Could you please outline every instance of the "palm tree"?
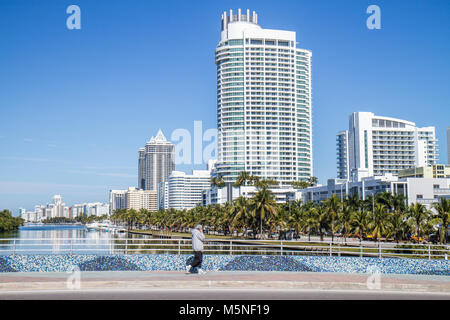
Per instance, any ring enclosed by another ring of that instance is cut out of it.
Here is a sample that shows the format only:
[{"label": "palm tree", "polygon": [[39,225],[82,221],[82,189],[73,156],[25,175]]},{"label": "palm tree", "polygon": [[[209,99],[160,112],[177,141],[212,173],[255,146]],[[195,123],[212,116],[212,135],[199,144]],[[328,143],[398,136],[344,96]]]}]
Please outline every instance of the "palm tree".
[{"label": "palm tree", "polygon": [[368,195],[364,201],[363,199],[362,205],[362,209],[365,210],[373,212],[375,208],[375,197],[372,195]]},{"label": "palm tree", "polygon": [[367,232],[368,228],[369,221],[367,211],[356,211],[354,214],[352,219],[353,229],[355,233],[359,234],[360,242],[361,243],[363,235]]},{"label": "palm tree", "polygon": [[418,239],[421,235],[421,228],[426,224],[429,217],[429,213],[426,209],[424,205],[420,203],[414,203],[410,205],[409,209],[409,213],[411,220],[412,223],[416,231]]},{"label": "palm tree", "polygon": [[408,230],[408,226],[406,220],[405,215],[402,211],[398,210],[391,215],[390,220],[391,231],[388,233],[393,236],[395,241],[398,243],[400,239],[401,240],[404,239],[406,235]]},{"label": "palm tree", "polygon": [[330,217],[331,222],[332,242],[334,241],[334,236],[336,219],[338,218],[338,215],[341,210],[341,205],[342,207],[341,201],[336,194],[334,194],[329,198],[323,201],[324,206],[327,208],[328,213]]},{"label": "palm tree", "polygon": [[221,188],[225,186],[225,182],[224,182],[223,178],[224,177],[219,176],[211,178],[211,181],[210,179],[211,186],[218,186],[216,187]]},{"label": "palm tree", "polygon": [[[311,233],[315,231],[319,231],[321,230],[321,226],[319,216],[319,211],[317,207],[309,207],[305,212],[305,214],[302,225],[302,230],[308,233],[308,241],[310,241]],[[321,240],[323,240],[323,236],[321,232]],[[326,214],[322,215],[326,217]]]},{"label": "palm tree", "polygon": [[233,206],[229,203],[228,202],[224,204],[226,205],[216,207],[219,209],[217,213],[217,215],[215,219],[215,226],[221,229],[223,232],[225,236],[230,233],[232,232],[232,222]]},{"label": "palm tree", "polygon": [[263,226],[263,222],[267,216],[268,218],[277,216],[277,207],[276,202],[272,193],[267,186],[263,186],[255,195],[252,200],[252,206],[254,211],[255,217],[259,218],[260,236],[262,237]]},{"label": "palm tree", "polygon": [[338,217],[340,222],[341,226],[342,233],[344,237],[344,241],[346,244],[346,235],[352,228],[352,221],[354,212],[352,208],[345,202],[344,201],[342,208]]},{"label": "palm tree", "polygon": [[299,189],[304,189],[310,186],[310,183],[307,181],[294,181],[292,182],[291,183],[291,184],[294,188]]},{"label": "palm tree", "polygon": [[316,212],[317,226],[319,231],[321,242],[324,238],[323,235],[324,230],[325,230],[329,227],[330,223],[330,219],[329,210],[323,205],[319,205],[312,208],[316,210]]},{"label": "palm tree", "polygon": [[279,237],[281,238],[284,233],[284,235],[289,231],[291,219],[291,212],[290,208],[291,204],[290,202],[287,202],[282,204],[278,205],[277,212],[278,214],[275,216],[270,218],[268,221],[269,228],[271,232],[276,231],[274,230],[279,230]]},{"label": "palm tree", "polygon": [[387,210],[387,207],[383,204],[377,203],[374,210],[372,214],[371,220],[372,220],[370,225],[372,226],[372,236],[377,240],[387,233],[387,232],[389,228],[389,214]]},{"label": "palm tree", "polygon": [[317,184],[318,180],[318,178],[314,176],[311,176],[308,180],[309,185],[311,186],[315,186]]},{"label": "palm tree", "polygon": [[347,205],[351,208],[353,212],[359,211],[361,208],[363,204],[362,200],[360,198],[358,193],[356,192],[349,196],[347,196],[346,201]]},{"label": "palm tree", "polygon": [[302,205],[301,202],[294,201],[289,203],[289,213],[288,215],[289,227],[294,229],[296,233],[297,237],[303,228],[305,218],[306,210],[306,206]]},{"label": "palm tree", "polygon": [[400,212],[404,213],[406,209],[406,197],[403,195],[394,193],[392,196],[392,202],[391,207],[392,205],[393,212]]},{"label": "palm tree", "polygon": [[138,214],[136,210],[134,209],[128,209],[125,214],[127,226],[128,226],[128,230],[129,230],[134,227],[135,224],[138,219]]},{"label": "palm tree", "polygon": [[386,207],[388,211],[391,211],[393,207],[393,194],[387,191],[383,191],[375,195],[375,202],[378,203],[382,204]]},{"label": "palm tree", "polygon": [[244,237],[245,235],[246,237],[248,228],[251,224],[251,221],[254,217],[250,208],[250,203],[245,197],[241,196],[234,200],[234,209],[232,217],[232,222],[233,226],[244,229],[243,230]]},{"label": "palm tree", "polygon": [[439,236],[440,242],[441,244],[445,243],[446,245],[447,241],[447,229],[450,222],[450,199],[442,198],[441,199],[439,203],[434,203],[432,204],[432,208],[436,210],[437,214],[433,216],[440,224]]},{"label": "palm tree", "polygon": [[137,214],[137,223],[140,225],[144,225],[145,223],[146,218],[149,212],[147,209],[143,209],[143,208],[139,210]]},{"label": "palm tree", "polygon": [[237,179],[234,184],[235,187],[239,187],[240,186],[245,185],[253,179],[253,178],[249,173],[245,171],[241,171]]}]

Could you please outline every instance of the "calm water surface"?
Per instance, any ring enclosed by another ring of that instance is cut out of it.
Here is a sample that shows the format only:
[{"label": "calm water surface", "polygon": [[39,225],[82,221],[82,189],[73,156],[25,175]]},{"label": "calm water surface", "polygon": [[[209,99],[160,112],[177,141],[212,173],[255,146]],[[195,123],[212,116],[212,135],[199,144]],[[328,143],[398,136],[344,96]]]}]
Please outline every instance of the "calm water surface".
[{"label": "calm water surface", "polygon": [[72,253],[97,254],[120,253],[121,245],[126,237],[126,233],[112,233],[103,231],[89,230],[84,225],[56,224],[27,224],[14,231],[0,233],[0,255],[6,255],[14,253],[19,254],[63,254]]}]

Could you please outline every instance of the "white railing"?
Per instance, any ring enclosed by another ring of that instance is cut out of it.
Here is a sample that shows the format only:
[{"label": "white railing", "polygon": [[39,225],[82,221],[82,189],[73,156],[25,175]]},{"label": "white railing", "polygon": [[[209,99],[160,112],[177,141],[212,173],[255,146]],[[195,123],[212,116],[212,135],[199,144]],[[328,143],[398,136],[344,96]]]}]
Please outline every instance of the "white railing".
[{"label": "white railing", "polygon": [[[403,258],[446,259],[450,256],[450,245],[419,244],[409,243],[391,243],[349,241],[345,242],[317,241],[265,240],[241,240],[207,239],[204,245],[204,254],[263,255],[314,255],[331,256],[376,257],[380,258],[391,257]],[[68,238],[42,238],[40,239],[0,239],[0,255],[8,255],[59,254],[163,254],[192,254],[191,239],[108,238],[102,239]]]}]

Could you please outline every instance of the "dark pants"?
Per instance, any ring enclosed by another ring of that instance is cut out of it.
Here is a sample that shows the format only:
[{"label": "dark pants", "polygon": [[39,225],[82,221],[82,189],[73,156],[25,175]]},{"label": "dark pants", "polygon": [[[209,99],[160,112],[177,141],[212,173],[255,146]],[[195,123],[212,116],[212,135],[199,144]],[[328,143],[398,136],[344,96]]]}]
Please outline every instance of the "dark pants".
[{"label": "dark pants", "polygon": [[191,264],[192,269],[193,268],[196,268],[201,269],[202,259],[202,251],[194,251],[194,258]]}]

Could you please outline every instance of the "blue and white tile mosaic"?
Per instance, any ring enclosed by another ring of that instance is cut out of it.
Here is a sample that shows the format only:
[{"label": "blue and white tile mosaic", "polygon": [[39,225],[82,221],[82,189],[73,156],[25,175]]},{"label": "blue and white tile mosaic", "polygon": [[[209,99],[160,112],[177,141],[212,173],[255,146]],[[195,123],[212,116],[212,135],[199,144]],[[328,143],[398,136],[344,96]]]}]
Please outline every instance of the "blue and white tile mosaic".
[{"label": "blue and white tile mosaic", "polygon": [[[450,260],[435,260],[413,259],[342,257],[312,256],[266,256],[244,255],[205,255],[203,261],[203,269],[219,271],[283,271],[316,272],[361,273],[367,273],[368,267],[376,267],[380,273],[393,274],[450,275]],[[0,272],[66,272],[76,266],[82,271],[184,271],[188,260],[192,255],[153,254],[153,255],[27,255],[15,255],[0,257]]]}]

